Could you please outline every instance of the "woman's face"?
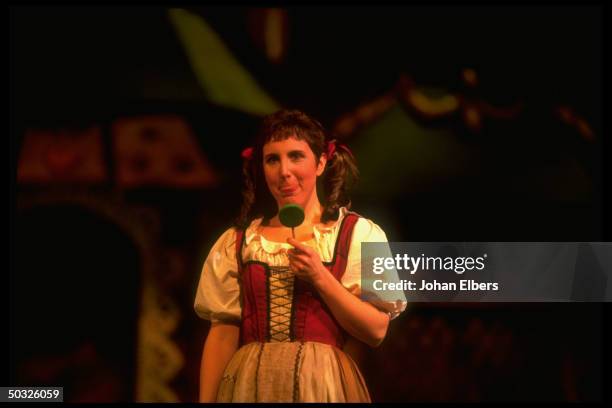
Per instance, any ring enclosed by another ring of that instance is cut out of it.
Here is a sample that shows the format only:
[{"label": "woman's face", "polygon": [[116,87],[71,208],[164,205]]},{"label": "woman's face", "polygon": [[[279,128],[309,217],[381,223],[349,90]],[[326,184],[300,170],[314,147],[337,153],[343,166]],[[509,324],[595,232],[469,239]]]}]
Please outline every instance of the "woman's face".
[{"label": "woman's face", "polygon": [[290,203],[298,204],[304,207],[316,196],[316,178],[324,172],[326,160],[323,155],[319,161],[315,156],[307,142],[293,137],[280,141],[271,141],[263,146],[263,165],[265,177],[269,190],[275,199],[279,208]]}]

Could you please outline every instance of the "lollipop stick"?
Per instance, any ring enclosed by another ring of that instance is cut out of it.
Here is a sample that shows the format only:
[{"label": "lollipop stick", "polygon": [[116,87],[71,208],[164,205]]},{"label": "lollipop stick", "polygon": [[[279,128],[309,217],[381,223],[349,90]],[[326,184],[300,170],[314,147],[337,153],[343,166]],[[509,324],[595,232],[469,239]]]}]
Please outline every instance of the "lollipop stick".
[{"label": "lollipop stick", "polygon": [[295,238],[295,236],[294,227],[291,228],[292,232],[292,236],[294,240]]}]

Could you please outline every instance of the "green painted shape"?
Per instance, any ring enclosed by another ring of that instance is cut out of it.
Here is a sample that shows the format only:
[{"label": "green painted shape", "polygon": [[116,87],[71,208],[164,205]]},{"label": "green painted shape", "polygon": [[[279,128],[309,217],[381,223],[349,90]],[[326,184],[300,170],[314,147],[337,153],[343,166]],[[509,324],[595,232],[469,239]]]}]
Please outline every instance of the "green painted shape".
[{"label": "green painted shape", "polygon": [[396,105],[375,122],[356,134],[351,145],[357,157],[360,171],[360,179],[355,192],[359,194],[386,196],[393,196],[401,192],[416,192],[429,190],[439,183],[467,173],[474,169],[474,161],[479,162],[479,155],[461,142],[451,130],[425,128],[409,116],[400,105]]},{"label": "green painted shape", "polygon": [[169,18],[183,46],[198,81],[212,103],[261,116],[272,113],[280,109],[279,104],[260,87],[252,76],[238,61],[233,55],[216,32],[208,25],[204,19],[186,10],[178,8],[173,8],[168,11]]}]

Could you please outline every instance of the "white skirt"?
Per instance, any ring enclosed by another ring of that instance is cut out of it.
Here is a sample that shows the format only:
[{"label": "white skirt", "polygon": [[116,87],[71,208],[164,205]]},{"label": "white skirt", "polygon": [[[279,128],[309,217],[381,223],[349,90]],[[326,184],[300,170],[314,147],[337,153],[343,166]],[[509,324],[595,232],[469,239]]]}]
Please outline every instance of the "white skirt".
[{"label": "white skirt", "polygon": [[330,345],[316,342],[251,342],[238,350],[231,359],[224,373],[217,396],[217,402],[371,402],[366,385],[358,368],[352,359],[342,351]]}]

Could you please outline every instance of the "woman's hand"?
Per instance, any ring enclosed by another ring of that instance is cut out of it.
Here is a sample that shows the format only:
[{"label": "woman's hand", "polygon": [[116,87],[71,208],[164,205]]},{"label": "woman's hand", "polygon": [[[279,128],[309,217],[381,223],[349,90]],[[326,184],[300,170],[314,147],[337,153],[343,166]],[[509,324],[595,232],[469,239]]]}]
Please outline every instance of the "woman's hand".
[{"label": "woman's hand", "polygon": [[377,347],[385,337],[389,322],[389,316],[385,313],[380,311],[370,304],[363,301],[348,291],[325,267],[316,251],[294,239],[290,238],[286,241],[296,248],[288,250],[290,267],[297,277],[313,284],[318,293],[329,308],[342,327],[351,335],[361,341],[373,347]]},{"label": "woman's hand", "polygon": [[287,242],[295,247],[292,249],[288,250],[288,254],[290,266],[291,269],[297,277],[310,283],[316,287],[326,276],[330,272],[323,265],[319,255],[315,250],[308,246],[304,245],[298,241],[292,238],[288,238]]}]

